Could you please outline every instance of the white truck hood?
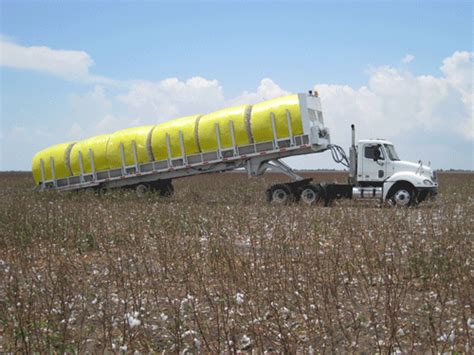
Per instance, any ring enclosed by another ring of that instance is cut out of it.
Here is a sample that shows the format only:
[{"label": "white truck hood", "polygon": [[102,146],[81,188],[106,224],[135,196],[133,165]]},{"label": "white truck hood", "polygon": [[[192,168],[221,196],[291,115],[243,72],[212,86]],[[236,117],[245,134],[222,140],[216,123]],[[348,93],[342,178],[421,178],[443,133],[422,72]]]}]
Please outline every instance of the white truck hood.
[{"label": "white truck hood", "polygon": [[411,172],[425,177],[429,179],[432,179],[433,175],[433,169],[430,167],[426,165],[420,165],[420,163],[416,163],[407,161],[400,160],[398,161],[392,161],[394,169],[393,173],[401,172],[405,171],[406,172]]}]

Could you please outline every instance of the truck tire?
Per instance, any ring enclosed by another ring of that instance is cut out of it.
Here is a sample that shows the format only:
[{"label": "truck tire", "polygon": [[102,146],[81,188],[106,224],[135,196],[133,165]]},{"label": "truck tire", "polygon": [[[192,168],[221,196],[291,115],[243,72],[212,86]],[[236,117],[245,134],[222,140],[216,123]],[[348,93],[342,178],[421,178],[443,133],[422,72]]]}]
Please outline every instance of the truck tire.
[{"label": "truck tire", "polygon": [[389,202],[391,206],[396,207],[408,207],[416,204],[415,197],[415,191],[413,187],[407,184],[401,184],[394,187],[390,193]]},{"label": "truck tire", "polygon": [[267,191],[267,198],[268,202],[276,204],[287,204],[294,201],[295,197],[292,193],[290,188],[285,184],[277,184],[273,186],[268,190]]},{"label": "truck tire", "polygon": [[315,185],[309,184],[302,187],[301,190],[300,198],[302,202],[308,205],[315,205],[324,200],[324,197],[323,190],[319,185]]}]

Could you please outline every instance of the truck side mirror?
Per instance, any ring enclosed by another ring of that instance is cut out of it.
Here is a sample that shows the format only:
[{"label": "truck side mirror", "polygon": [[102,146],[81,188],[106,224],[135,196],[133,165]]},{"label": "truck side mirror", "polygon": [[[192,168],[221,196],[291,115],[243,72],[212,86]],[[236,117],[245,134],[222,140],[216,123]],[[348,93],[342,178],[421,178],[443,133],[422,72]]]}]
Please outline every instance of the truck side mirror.
[{"label": "truck side mirror", "polygon": [[380,146],[379,145],[375,147],[373,154],[373,159],[374,161],[378,161],[380,158],[381,154],[380,150]]}]

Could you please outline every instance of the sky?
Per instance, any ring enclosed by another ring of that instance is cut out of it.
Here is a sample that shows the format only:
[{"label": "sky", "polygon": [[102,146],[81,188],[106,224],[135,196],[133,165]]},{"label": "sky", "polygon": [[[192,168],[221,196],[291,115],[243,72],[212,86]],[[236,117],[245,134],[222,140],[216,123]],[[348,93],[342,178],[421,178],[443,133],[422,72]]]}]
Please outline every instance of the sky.
[{"label": "sky", "polygon": [[[473,76],[473,7],[470,1],[218,1],[211,2],[159,1],[0,1],[0,170],[30,170],[33,154],[48,146],[138,125],[160,123],[173,118],[212,111],[241,103],[254,103],[286,94],[317,89],[321,97],[326,126],[330,129],[332,143],[348,148],[350,142],[350,124],[355,123],[357,139],[386,138],[394,143],[401,159],[428,162],[436,169],[474,169]],[[291,166],[299,169],[342,168],[333,162],[329,152],[287,159]]]}]

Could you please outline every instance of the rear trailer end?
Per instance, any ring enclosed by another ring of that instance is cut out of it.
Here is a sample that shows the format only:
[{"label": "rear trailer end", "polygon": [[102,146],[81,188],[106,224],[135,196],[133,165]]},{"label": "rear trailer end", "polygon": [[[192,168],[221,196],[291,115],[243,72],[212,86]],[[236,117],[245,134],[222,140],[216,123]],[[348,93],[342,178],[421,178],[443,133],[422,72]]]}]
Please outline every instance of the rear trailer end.
[{"label": "rear trailer end", "polygon": [[61,151],[51,155],[47,149],[35,155],[33,169],[38,191],[50,190],[65,191],[89,188],[104,189],[123,187],[134,187],[140,195],[153,188],[163,193],[172,192],[171,179],[207,173],[219,172],[244,168],[250,176],[259,176],[269,169],[283,172],[294,181],[285,187],[297,196],[305,185],[304,180],[278,159],[286,157],[326,151],[330,143],[329,130],[325,127],[319,96],[311,93],[291,95],[254,105],[227,109],[226,113],[218,112],[213,114],[190,116],[154,126],[139,127],[137,132],[131,129],[124,134],[114,134],[100,137],[100,149],[86,143],[95,139],[65,144]]}]

